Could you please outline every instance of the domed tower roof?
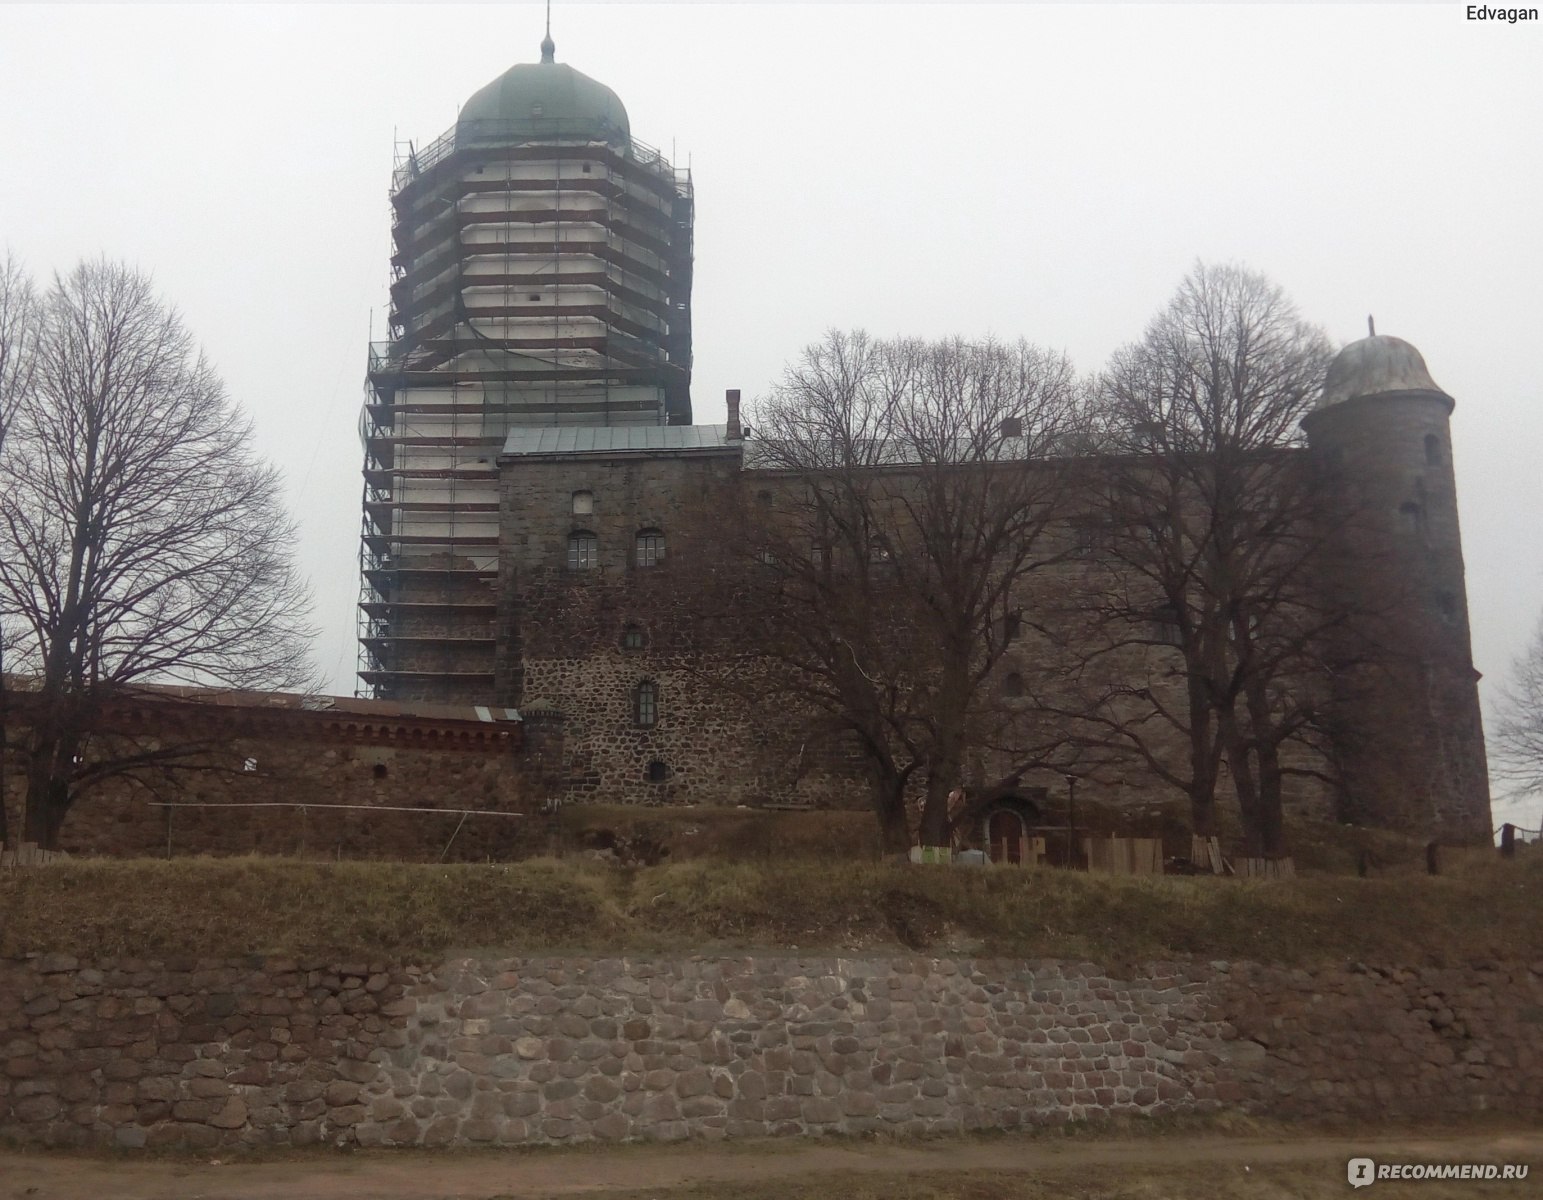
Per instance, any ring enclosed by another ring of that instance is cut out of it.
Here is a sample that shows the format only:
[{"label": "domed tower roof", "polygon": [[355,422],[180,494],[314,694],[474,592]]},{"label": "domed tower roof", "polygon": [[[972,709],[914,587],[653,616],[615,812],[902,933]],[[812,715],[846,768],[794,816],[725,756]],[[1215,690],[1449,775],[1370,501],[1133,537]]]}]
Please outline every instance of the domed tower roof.
[{"label": "domed tower roof", "polygon": [[1327,373],[1323,390],[1315,407],[1321,410],[1357,397],[1400,392],[1420,391],[1446,395],[1433,380],[1419,351],[1408,342],[1396,337],[1374,334],[1344,347],[1335,358]]},{"label": "domed tower roof", "polygon": [[542,62],[517,64],[473,95],[462,108],[456,126],[456,144],[502,145],[526,141],[581,140],[604,141],[624,151],[630,149],[630,126],[625,106],[611,89],[570,66],[555,62],[555,47],[549,35],[542,41]]}]

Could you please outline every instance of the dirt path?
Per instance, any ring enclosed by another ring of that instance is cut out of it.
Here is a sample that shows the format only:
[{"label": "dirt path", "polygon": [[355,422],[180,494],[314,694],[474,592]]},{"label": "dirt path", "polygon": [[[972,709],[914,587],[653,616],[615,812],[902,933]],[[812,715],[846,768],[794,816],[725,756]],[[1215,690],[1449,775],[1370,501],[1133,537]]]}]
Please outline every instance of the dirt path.
[{"label": "dirt path", "polygon": [[257,1162],[221,1163],[213,1160],[153,1161],[12,1152],[0,1153],[0,1200],[367,1200],[485,1200],[500,1196],[569,1196],[710,1182],[733,1183],[842,1172],[911,1174],[934,1171],[1070,1172],[1093,1167],[1124,1170],[1325,1164],[1325,1170],[1342,1171],[1348,1158],[1363,1155],[1386,1161],[1497,1161],[1530,1163],[1543,1172],[1543,1132],[1535,1130],[1440,1138],[1380,1135],[1366,1138],[1238,1138],[1216,1135],[1107,1140],[1015,1138],[977,1142],[944,1141],[912,1144],[830,1143],[641,1146],[553,1151],[316,1154]]}]

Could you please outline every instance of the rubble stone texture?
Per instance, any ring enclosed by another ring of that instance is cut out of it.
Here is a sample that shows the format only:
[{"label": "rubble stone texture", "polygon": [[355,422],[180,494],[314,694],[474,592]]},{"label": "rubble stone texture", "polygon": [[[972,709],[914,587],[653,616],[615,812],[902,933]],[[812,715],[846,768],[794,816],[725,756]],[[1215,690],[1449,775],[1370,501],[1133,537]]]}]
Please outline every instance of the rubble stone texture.
[{"label": "rubble stone texture", "polygon": [[1516,1115],[1543,1113],[1543,963],[1482,965],[1451,970],[1352,967],[1306,971],[1251,964],[1151,963],[1119,977],[1091,964],[1054,961],[826,957],[457,959],[441,963],[80,960],[54,955],[0,961],[0,1135],[24,1143],[60,1146],[474,1145],[888,1132],[918,1134],[1065,1122],[1120,1113],[1169,1113],[1227,1108],[1276,1117],[1442,1117],[1493,1109]]}]

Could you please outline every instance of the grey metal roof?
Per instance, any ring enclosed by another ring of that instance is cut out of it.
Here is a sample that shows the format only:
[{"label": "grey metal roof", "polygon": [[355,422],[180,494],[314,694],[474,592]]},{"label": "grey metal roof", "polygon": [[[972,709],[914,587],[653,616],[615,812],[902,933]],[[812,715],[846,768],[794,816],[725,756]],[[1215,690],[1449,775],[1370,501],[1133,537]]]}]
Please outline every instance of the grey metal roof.
[{"label": "grey metal roof", "polygon": [[518,427],[509,432],[503,450],[505,456],[575,455],[615,453],[707,451],[737,448],[741,443],[727,440],[725,425],[684,425],[680,426],[625,425],[605,426]]}]

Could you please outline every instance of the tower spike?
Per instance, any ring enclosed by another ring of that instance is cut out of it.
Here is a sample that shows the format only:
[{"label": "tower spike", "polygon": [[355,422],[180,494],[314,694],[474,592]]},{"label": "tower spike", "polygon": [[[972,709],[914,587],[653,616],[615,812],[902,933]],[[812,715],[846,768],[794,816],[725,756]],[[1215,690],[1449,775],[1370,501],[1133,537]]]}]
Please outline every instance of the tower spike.
[{"label": "tower spike", "polygon": [[1374,317],[1369,314],[1367,319],[1368,323],[1369,336],[1376,336]]},{"label": "tower spike", "polygon": [[546,7],[546,15],[545,34],[540,46],[542,55],[541,62],[546,63],[555,63],[555,44],[551,36],[550,20],[551,16],[551,0],[547,0]]}]

